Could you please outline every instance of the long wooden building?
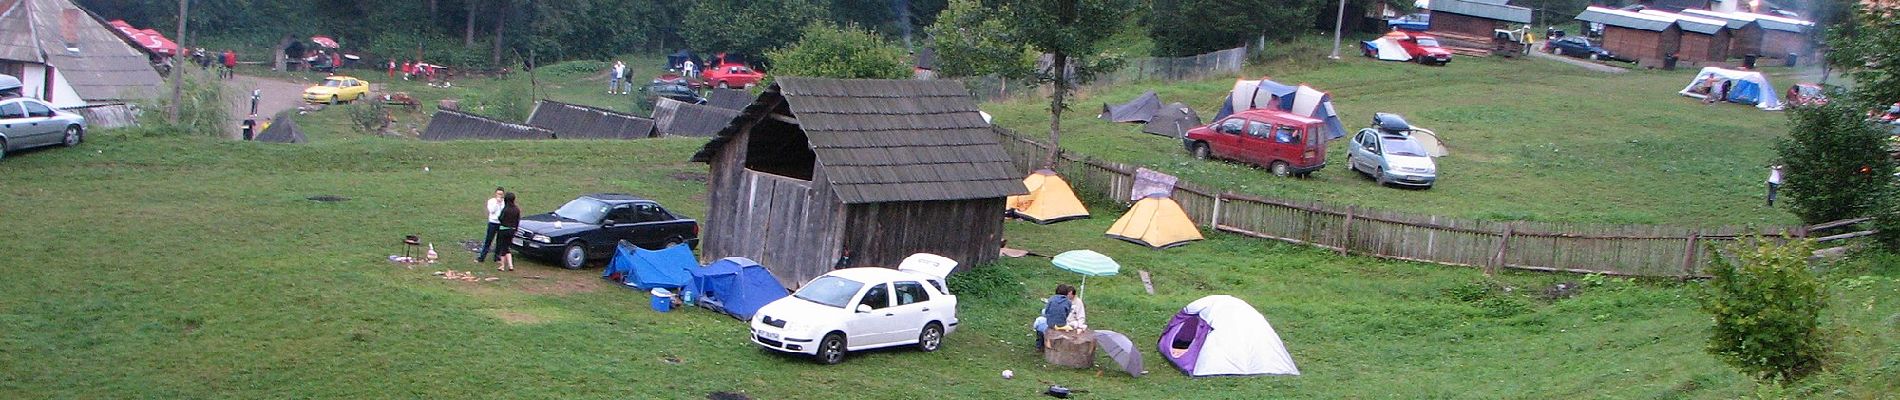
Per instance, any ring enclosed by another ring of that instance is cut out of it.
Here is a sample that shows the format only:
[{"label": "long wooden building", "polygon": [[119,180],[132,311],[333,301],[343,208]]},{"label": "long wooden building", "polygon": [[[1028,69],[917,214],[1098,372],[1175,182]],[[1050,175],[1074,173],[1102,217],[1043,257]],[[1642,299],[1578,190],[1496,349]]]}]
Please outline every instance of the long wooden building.
[{"label": "long wooden building", "polygon": [[1638,13],[1670,19],[1676,25],[1680,32],[1677,55],[1681,61],[1696,64],[1724,61],[1728,59],[1731,36],[1725,21],[1653,10],[1643,10]]},{"label": "long wooden building", "polygon": [[997,259],[1001,245],[1006,196],[1027,193],[1007,154],[963,86],[956,81],[884,80],[850,80],[780,77],[691,158],[710,165],[708,209],[702,237],[702,257],[709,259],[734,256],[748,257],[766,266],[791,288],[835,268],[854,266],[896,266],[904,257],[923,251],[958,260],[960,270]]},{"label": "long wooden building", "polygon": [[1804,55],[1811,50],[1808,33],[1815,25],[1809,21],[1743,12],[1719,12],[1703,10],[1684,10],[1683,14],[1698,17],[1726,21],[1732,37],[1729,52],[1729,57],[1739,57],[1752,54],[1765,58],[1783,58],[1789,54]]},{"label": "long wooden building", "polygon": [[1669,55],[1678,52],[1681,42],[1681,30],[1672,19],[1622,10],[1599,7],[1589,7],[1575,18],[1580,21],[1604,24],[1603,35],[1599,46],[1617,56],[1637,60],[1640,65],[1656,65]]},{"label": "long wooden building", "polygon": [[1482,38],[1487,42],[1473,44],[1489,49],[1495,39],[1494,32],[1498,29],[1512,29],[1532,22],[1532,11],[1528,8],[1508,5],[1506,0],[1432,0],[1429,7],[1430,23],[1430,31],[1436,33],[1449,33],[1463,37]]}]

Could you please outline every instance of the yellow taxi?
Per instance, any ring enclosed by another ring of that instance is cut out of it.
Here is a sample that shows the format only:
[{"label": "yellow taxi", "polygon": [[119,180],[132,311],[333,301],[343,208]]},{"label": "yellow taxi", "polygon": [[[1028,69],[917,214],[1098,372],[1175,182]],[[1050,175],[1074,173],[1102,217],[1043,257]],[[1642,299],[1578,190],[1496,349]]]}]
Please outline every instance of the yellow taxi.
[{"label": "yellow taxi", "polygon": [[337,104],[342,102],[355,101],[367,97],[369,90],[369,83],[353,77],[339,75],[327,77],[321,84],[311,86],[303,91],[302,97],[304,101],[312,103],[320,103]]}]

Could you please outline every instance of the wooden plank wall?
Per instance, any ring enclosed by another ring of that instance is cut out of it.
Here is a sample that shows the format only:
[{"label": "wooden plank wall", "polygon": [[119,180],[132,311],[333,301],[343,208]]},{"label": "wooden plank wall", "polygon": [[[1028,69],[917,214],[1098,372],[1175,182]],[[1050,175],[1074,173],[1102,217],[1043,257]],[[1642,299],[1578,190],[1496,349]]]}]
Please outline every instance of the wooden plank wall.
[{"label": "wooden plank wall", "polygon": [[[1430,30],[1434,32],[1449,32],[1479,38],[1490,39],[1494,37],[1494,30],[1507,27],[1508,23],[1501,21],[1477,17],[1441,12],[1431,12],[1431,22]],[[1488,49],[1493,43],[1477,43]]]},{"label": "wooden plank wall", "polygon": [[1764,31],[1758,24],[1751,23],[1740,29],[1731,30],[1731,46],[1728,55],[1733,58],[1740,58],[1750,54],[1762,54],[1762,43]]},{"label": "wooden plank wall", "polygon": [[938,254],[957,261],[959,271],[994,261],[998,257],[1001,244],[1005,204],[1003,198],[965,200],[875,203],[846,205],[846,215],[842,229],[843,247],[851,253],[851,266],[895,267],[906,257],[919,252]]},{"label": "wooden plank wall", "polygon": [[1769,30],[1763,30],[1761,44],[1761,58],[1784,59],[1789,53],[1800,54],[1807,54],[1808,40],[1804,35],[1792,32]]},{"label": "wooden plank wall", "polygon": [[1613,26],[1606,26],[1599,46],[1617,55],[1625,57],[1648,61],[1652,63],[1659,61],[1671,50],[1679,46],[1679,36],[1668,34],[1673,31],[1659,32]]},{"label": "wooden plank wall", "polygon": [[1718,35],[1711,35],[1692,32],[1683,32],[1681,36],[1681,42],[1678,56],[1681,61],[1696,62],[1721,61],[1726,60],[1726,53],[1727,47],[1726,36],[1721,31]]},{"label": "wooden plank wall", "polygon": [[[1693,228],[1649,225],[1607,225],[1489,221],[1378,210],[1323,202],[1276,199],[1230,192],[1182,180],[1172,195],[1195,222],[1204,228],[1370,256],[1494,270],[1498,268],[1657,277],[1703,277],[1701,270],[1714,256],[1706,245],[1740,240],[1749,229],[1739,227]],[[1092,194],[1126,204],[1136,167],[1063,154],[1056,168],[1085,199]],[[1039,167],[1046,151],[1042,144],[999,128],[1000,140],[1025,174]],[[1805,235],[1799,227],[1763,229],[1770,234]]]},{"label": "wooden plank wall", "polygon": [[750,132],[734,137],[712,162],[708,193],[707,216],[702,222],[700,261],[704,263],[726,257],[744,257],[752,259],[767,267],[786,287],[798,287],[810,279],[829,271],[838,253],[836,228],[843,210],[829,187],[824,185],[822,171],[818,171],[816,188],[812,182],[744,169],[745,152],[735,150],[747,148]]}]

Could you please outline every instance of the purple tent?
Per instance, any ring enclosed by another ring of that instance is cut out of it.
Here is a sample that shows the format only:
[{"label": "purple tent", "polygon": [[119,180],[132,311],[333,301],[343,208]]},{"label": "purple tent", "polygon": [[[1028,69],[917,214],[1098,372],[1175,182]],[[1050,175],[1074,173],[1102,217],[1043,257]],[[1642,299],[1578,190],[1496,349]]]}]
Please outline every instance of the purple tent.
[{"label": "purple tent", "polygon": [[1157,345],[1161,355],[1189,376],[1254,375],[1264,374],[1283,375],[1299,375],[1298,369],[1280,338],[1265,317],[1244,301],[1227,295],[1206,296],[1189,304],[1173,317],[1159,338]]}]

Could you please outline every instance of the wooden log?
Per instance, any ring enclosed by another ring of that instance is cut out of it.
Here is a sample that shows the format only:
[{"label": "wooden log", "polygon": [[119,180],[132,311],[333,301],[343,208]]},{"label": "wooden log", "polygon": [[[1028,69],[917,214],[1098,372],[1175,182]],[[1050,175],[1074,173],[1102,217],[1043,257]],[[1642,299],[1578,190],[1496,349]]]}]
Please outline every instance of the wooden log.
[{"label": "wooden log", "polygon": [[1503,234],[1499,237],[1494,255],[1485,272],[1486,275],[1491,275],[1496,273],[1498,267],[1505,264],[1505,258],[1509,248],[1510,242],[1514,232],[1516,223],[1506,223]]},{"label": "wooden log", "polygon": [[1356,207],[1348,207],[1344,217],[1344,221],[1339,230],[1339,241],[1338,254],[1343,255],[1348,254],[1351,246],[1351,227],[1354,220],[1354,211]]},{"label": "wooden log", "polygon": [[1085,330],[1060,330],[1051,328],[1045,332],[1045,361],[1052,365],[1062,366],[1074,368],[1088,368],[1093,366],[1094,354],[1096,348],[1094,332]]},{"label": "wooden log", "polygon": [[1144,270],[1138,270],[1139,276],[1148,295],[1155,295],[1155,290],[1153,286],[1149,272]]},{"label": "wooden log", "polygon": [[1699,232],[1691,234],[1686,240],[1686,249],[1683,258],[1682,269],[1684,276],[1691,276],[1695,275],[1697,256],[1699,249],[1699,240],[1700,242]]}]

